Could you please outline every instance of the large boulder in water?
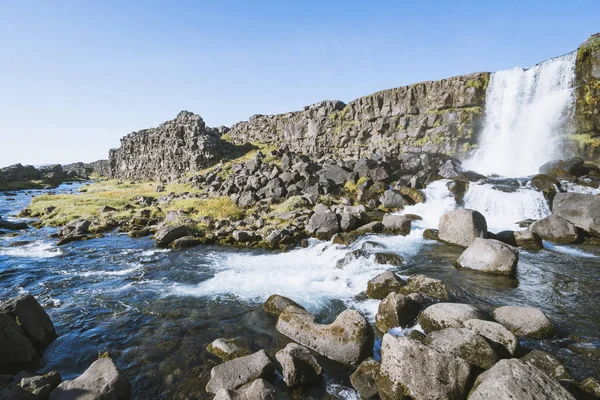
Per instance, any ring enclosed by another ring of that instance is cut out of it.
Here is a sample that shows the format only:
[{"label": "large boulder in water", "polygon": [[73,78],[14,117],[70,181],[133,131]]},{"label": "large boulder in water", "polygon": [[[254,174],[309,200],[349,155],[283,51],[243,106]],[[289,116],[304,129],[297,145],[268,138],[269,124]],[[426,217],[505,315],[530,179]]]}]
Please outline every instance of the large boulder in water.
[{"label": "large boulder in water", "polygon": [[354,373],[350,377],[351,384],[358,393],[362,399],[374,399],[379,393],[376,382],[379,375],[380,363],[371,358],[369,358],[361,363]]},{"label": "large boulder in water", "polygon": [[452,327],[455,328],[460,328],[464,326],[463,322],[472,319],[486,319],[485,314],[471,305],[459,303],[438,303],[430,306],[423,311],[419,318],[419,323],[426,332],[430,332]]},{"label": "large boulder in water", "polygon": [[397,276],[397,275],[390,271],[385,272],[380,274],[375,277],[368,282],[367,291],[367,297],[373,299],[383,299],[392,292],[398,292],[404,284]]},{"label": "large boulder in water", "polygon": [[23,331],[12,317],[6,314],[0,314],[0,374],[12,374],[30,366],[38,360],[36,351],[32,344],[26,336]]},{"label": "large boulder in water", "polygon": [[466,361],[449,354],[442,353],[415,340],[404,337],[396,337],[386,333],[383,338],[381,350],[381,366],[377,380],[377,384],[381,399],[401,399],[410,398],[415,400],[438,399],[458,400],[464,398],[471,370],[470,366]]},{"label": "large boulder in water", "polygon": [[244,387],[237,390],[222,389],[217,392],[213,400],[287,400],[290,398],[283,393],[276,387],[267,381],[261,378],[254,380],[248,387]]},{"label": "large boulder in water", "polygon": [[411,298],[398,293],[392,292],[380,302],[376,316],[376,326],[379,331],[384,333],[395,327],[404,327],[413,324],[419,312],[419,305]]},{"label": "large boulder in water", "polygon": [[54,326],[50,318],[42,307],[31,294],[24,294],[7,301],[0,303],[0,312],[9,315],[18,321],[25,334],[37,350],[41,353],[57,336]]},{"label": "large boulder in water", "polygon": [[293,343],[289,343],[284,349],[277,352],[276,357],[277,361],[281,364],[283,379],[288,387],[300,387],[308,385],[316,379],[322,372],[322,368],[316,359],[306,347]]},{"label": "large boulder in water", "polygon": [[311,217],[306,227],[306,231],[309,235],[314,236],[322,240],[330,240],[334,234],[341,230],[337,214],[326,206],[320,204],[315,207],[315,212]]},{"label": "large boulder in water", "polygon": [[240,357],[216,366],[211,371],[211,378],[206,386],[206,392],[214,394],[223,389],[228,390],[235,390],[259,378],[268,378],[274,373],[275,369],[274,365],[264,350],[262,350],[244,357]]},{"label": "large boulder in water", "polygon": [[516,274],[517,265],[519,257],[519,253],[516,248],[494,239],[488,239],[476,238],[461,255],[455,264],[460,267],[487,273],[514,277]]},{"label": "large boulder in water", "polygon": [[284,309],[290,306],[294,306],[302,309],[304,308],[294,301],[286,297],[277,294],[273,294],[267,299],[263,305],[263,310],[267,313],[278,317]]},{"label": "large boulder in water", "polygon": [[110,358],[101,358],[90,365],[90,366],[82,375],[75,379],[62,382],[50,395],[50,400],[70,400],[74,399],[89,400],[119,399],[126,400],[131,397],[131,387],[125,376],[121,373]]},{"label": "large boulder in water", "polygon": [[509,400],[575,400],[575,398],[555,380],[539,369],[517,359],[511,359],[507,360],[502,360],[497,363],[490,369],[479,376],[476,381],[468,397],[468,400],[482,400],[486,399]]},{"label": "large boulder in water", "polygon": [[447,287],[441,280],[428,277],[424,275],[413,275],[408,277],[407,284],[400,288],[400,293],[407,295],[411,294],[422,293],[434,299],[443,300],[448,300],[449,294]]},{"label": "large boulder in water", "polygon": [[165,224],[158,229],[154,236],[156,241],[156,245],[160,247],[165,247],[174,241],[180,238],[190,235],[191,230],[188,226],[184,225],[177,225]]},{"label": "large boulder in water", "polygon": [[500,359],[495,351],[484,337],[467,328],[447,328],[442,330],[431,332],[424,340],[424,344],[441,352],[452,354],[466,361],[471,364],[484,369],[489,369]]},{"label": "large boulder in water", "polygon": [[279,332],[300,344],[328,358],[349,366],[356,366],[371,354],[373,345],[373,338],[369,323],[361,314],[354,310],[348,309],[339,314],[333,323],[327,325],[315,323],[313,315],[302,309],[290,305],[279,316],[276,327]]},{"label": "large boulder in water", "polygon": [[523,336],[538,339],[543,339],[554,336],[556,332],[553,324],[544,314],[540,309],[530,307],[508,306],[503,306],[494,310],[493,315],[494,319],[512,332],[517,336]]},{"label": "large boulder in water", "polygon": [[447,211],[440,219],[438,228],[439,234],[439,239],[445,242],[458,245],[463,247],[467,247],[477,238],[485,238],[487,234],[487,224],[484,216],[475,210],[463,209]]},{"label": "large boulder in water", "polygon": [[400,235],[406,236],[410,234],[411,228],[411,224],[412,220],[404,215],[385,214],[382,221],[384,228],[384,232]]},{"label": "large boulder in water", "polygon": [[519,342],[515,335],[502,325],[495,322],[476,319],[473,319],[462,322],[464,326],[469,329],[486,338],[496,351],[499,356],[509,358],[514,355],[519,346]]},{"label": "large boulder in water", "polygon": [[552,214],[533,223],[528,227],[529,231],[544,240],[556,243],[563,243],[565,244],[574,243],[580,240],[580,235],[576,226],[557,214]]},{"label": "large boulder in water", "polygon": [[585,194],[579,193],[560,193],[555,196],[553,203],[553,213],[563,218],[579,228],[595,236],[600,237],[600,195]]}]

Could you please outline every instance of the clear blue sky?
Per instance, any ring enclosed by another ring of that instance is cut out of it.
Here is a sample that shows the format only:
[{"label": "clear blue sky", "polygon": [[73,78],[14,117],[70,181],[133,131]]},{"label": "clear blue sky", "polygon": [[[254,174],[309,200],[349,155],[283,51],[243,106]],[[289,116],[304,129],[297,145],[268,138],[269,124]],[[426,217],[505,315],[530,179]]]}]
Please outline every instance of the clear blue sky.
[{"label": "clear blue sky", "polygon": [[184,109],[200,114],[209,126],[230,125],[257,113],[268,114],[290,111],[324,99],[350,100],[383,89],[477,71],[494,71],[519,66],[528,67],[540,61],[572,51],[591,34],[600,31],[600,1],[509,1],[352,1],[289,1],[170,1],[96,0],[52,1],[0,0],[0,167],[14,163],[63,163],[107,158],[109,148],[118,147],[120,138],[131,131],[158,125]]}]

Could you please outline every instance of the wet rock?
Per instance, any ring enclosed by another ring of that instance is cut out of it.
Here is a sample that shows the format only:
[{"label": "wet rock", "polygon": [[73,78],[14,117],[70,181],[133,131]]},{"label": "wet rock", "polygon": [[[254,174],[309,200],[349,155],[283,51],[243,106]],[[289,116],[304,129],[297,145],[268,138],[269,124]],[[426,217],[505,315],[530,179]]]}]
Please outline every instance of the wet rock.
[{"label": "wet rock", "polygon": [[376,383],[379,374],[380,364],[372,358],[369,358],[362,362],[356,370],[350,377],[350,381],[353,387],[359,394],[361,398],[367,400],[376,398],[378,394],[378,389]]},{"label": "wet rock", "polygon": [[276,353],[276,358],[281,365],[283,378],[288,387],[304,387],[316,380],[323,370],[320,365],[308,348],[294,343],[289,343],[285,348]]},{"label": "wet rock", "polygon": [[600,360],[600,348],[597,342],[581,342],[579,343],[570,344],[568,347],[569,350],[578,355],[595,359]]},{"label": "wet rock", "polygon": [[222,389],[217,392],[213,400],[289,400],[288,396],[283,393],[277,388],[266,380],[258,378],[247,387],[236,390]]},{"label": "wet rock", "polygon": [[509,359],[500,361],[487,371],[480,375],[475,382],[474,386],[467,398],[470,400],[496,399],[501,400],[525,400],[534,399],[565,400],[574,400],[574,397],[567,391],[555,380],[540,370],[517,359]]},{"label": "wet rock", "polygon": [[388,189],[383,194],[380,198],[381,205],[386,209],[390,210],[394,210],[401,209],[404,205],[404,200],[401,193],[399,191]]},{"label": "wet rock", "polygon": [[385,232],[400,235],[406,236],[410,234],[411,228],[411,219],[406,217],[402,215],[385,214],[382,221]]},{"label": "wet rock", "polygon": [[362,250],[358,249],[346,253],[344,257],[341,259],[337,260],[336,265],[337,268],[342,269],[346,266],[359,259],[360,258],[367,257],[368,253]]},{"label": "wet rock", "polygon": [[446,212],[440,219],[438,228],[439,232],[439,239],[445,242],[458,245],[463,247],[467,247],[477,238],[485,238],[487,233],[487,224],[484,216],[480,213],[476,211],[467,209],[460,209]]},{"label": "wet rock", "polygon": [[462,322],[465,327],[486,338],[495,350],[498,355],[503,358],[509,358],[513,356],[519,347],[519,342],[515,335],[503,326],[495,322],[476,319],[473,319]]},{"label": "wet rock", "polygon": [[483,369],[489,369],[500,359],[492,347],[484,337],[467,328],[447,328],[442,330],[431,332],[425,339],[423,343],[441,352],[452,354],[470,363]]},{"label": "wet rock", "polygon": [[409,187],[405,187],[405,186],[400,188],[400,192],[405,196],[409,198],[412,202],[412,203],[416,204],[425,202],[426,198],[425,194],[420,190],[416,188]]},{"label": "wet rock", "polygon": [[514,236],[515,242],[518,247],[527,250],[539,250],[543,249],[543,244],[541,238],[534,233],[530,231],[526,230],[527,231],[515,231]]},{"label": "wet rock", "polygon": [[305,309],[304,308],[292,300],[286,297],[277,294],[273,294],[267,299],[263,305],[263,310],[269,314],[276,316],[279,316],[283,310],[289,306],[294,306],[301,309]]},{"label": "wet rock", "polygon": [[131,398],[131,387],[125,376],[121,373],[110,358],[101,358],[90,365],[90,366],[82,375],[75,379],[62,382],[50,395],[50,400],[69,400],[74,398],[84,400],[122,399],[125,400]]},{"label": "wet rock", "polygon": [[387,271],[378,275],[374,278],[369,281],[367,285],[367,297],[373,299],[383,299],[387,296],[392,292],[398,292],[404,284],[397,276],[397,275],[390,271]]},{"label": "wet rock", "polygon": [[395,337],[389,334],[385,334],[382,342],[381,355],[382,361],[379,375],[377,379],[377,384],[381,399],[399,399],[410,398],[415,400],[442,399],[456,400],[463,399],[466,391],[471,368],[469,364],[460,358],[447,354],[442,353],[419,342],[405,337]]},{"label": "wet rock", "polygon": [[379,233],[383,232],[384,228],[384,226],[381,222],[377,221],[373,221],[369,223],[368,223],[357,228],[355,231],[356,232],[360,234],[375,233]]},{"label": "wet rock", "polygon": [[347,232],[349,233],[344,232],[336,233],[332,238],[332,243],[334,244],[338,244],[347,246],[355,242],[361,236],[355,231],[351,232]]},{"label": "wet rock", "polygon": [[428,277],[424,275],[413,275],[408,278],[406,285],[400,289],[400,293],[407,295],[421,293],[438,300],[448,300],[449,294],[446,285],[440,280]]},{"label": "wet rock", "polygon": [[23,391],[27,393],[32,399],[47,399],[52,391],[62,382],[61,376],[57,371],[53,371],[48,373],[49,374],[21,378],[19,385]]},{"label": "wet rock", "polygon": [[247,230],[236,230],[232,232],[232,236],[236,243],[248,243],[257,241],[260,239],[259,237],[255,232]]},{"label": "wet rock", "polygon": [[185,225],[164,225],[158,229],[154,236],[158,247],[165,247],[177,239],[190,235],[191,231],[189,227]]},{"label": "wet rock", "polygon": [[171,243],[171,247],[175,249],[180,249],[192,247],[202,244],[202,238],[191,236],[185,236],[183,237],[175,240]]},{"label": "wet rock", "polygon": [[556,334],[555,328],[551,322],[543,313],[540,309],[528,307],[508,306],[503,306],[494,310],[493,315],[494,319],[519,337],[523,336],[538,339],[543,339],[551,337]]},{"label": "wet rock", "polygon": [[472,319],[486,319],[486,315],[474,307],[467,304],[455,303],[438,303],[430,306],[423,311],[419,318],[419,322],[425,332],[430,332],[447,328],[462,328],[465,321]]},{"label": "wet rock", "polygon": [[397,254],[389,252],[378,252],[380,253],[375,253],[374,258],[374,262],[377,264],[385,265],[400,266],[404,264],[404,258]]},{"label": "wet rock", "polygon": [[223,389],[228,390],[235,390],[257,379],[262,378],[268,379],[274,373],[275,369],[274,365],[263,349],[258,352],[223,363],[212,368],[211,373],[211,377],[206,387],[206,392],[214,394]]},{"label": "wet rock", "polygon": [[59,230],[59,236],[65,238],[63,237],[81,236],[85,235],[89,232],[89,228],[91,224],[91,222],[87,220],[76,220],[70,222]]},{"label": "wet rock", "polygon": [[229,361],[240,357],[249,355],[250,351],[247,345],[240,340],[236,339],[219,338],[215,340],[207,346],[207,351],[225,361]]},{"label": "wet rock", "polygon": [[10,230],[23,230],[28,228],[28,227],[27,223],[23,222],[13,222],[5,220],[0,218],[0,228]]},{"label": "wet rock", "polygon": [[515,235],[515,232],[510,230],[506,230],[508,231],[502,231],[495,234],[488,232],[487,236],[488,236],[489,239],[495,239],[501,242],[510,246],[517,246],[516,243],[514,235]]},{"label": "wet rock", "polygon": [[389,294],[380,302],[376,316],[376,321],[375,325],[380,332],[385,333],[395,327],[405,327],[413,324],[419,312],[418,304],[408,297],[398,293],[393,292]]},{"label": "wet rock", "polygon": [[556,243],[562,243],[566,244],[578,242],[580,238],[578,230],[575,226],[565,219],[556,214],[552,214],[533,223],[528,227],[529,231],[541,238],[541,239]]},{"label": "wet rock", "polygon": [[0,303],[0,313],[7,314],[17,321],[25,334],[34,346],[40,353],[57,337],[54,325],[45,311],[39,304],[33,296],[29,294],[23,294],[4,302]]},{"label": "wet rock", "polygon": [[423,238],[426,239],[431,240],[440,241],[439,235],[439,231],[436,229],[425,229],[423,232]]},{"label": "wet rock", "polygon": [[311,217],[306,227],[306,232],[310,235],[323,240],[330,240],[334,234],[340,231],[340,227],[336,213],[326,207],[320,209],[318,204],[315,212]]},{"label": "wet rock", "polygon": [[387,247],[386,246],[378,242],[372,241],[365,241],[361,246],[361,250],[369,250],[384,249]]},{"label": "wet rock", "polygon": [[5,374],[12,374],[37,362],[38,358],[34,347],[23,331],[17,324],[15,320],[9,315],[0,313],[0,373]]},{"label": "wet rock", "polygon": [[328,358],[346,365],[356,366],[372,352],[373,339],[369,324],[361,314],[354,310],[346,310],[339,314],[333,323],[327,325],[315,323],[312,315],[304,310],[291,306],[285,309],[280,315],[276,327],[279,332],[300,344]]},{"label": "wet rock", "polygon": [[596,379],[592,377],[589,377],[585,379],[579,384],[580,388],[586,392],[599,398],[600,398],[600,382]]},{"label": "wet rock", "polygon": [[570,373],[555,356],[540,350],[534,350],[521,358],[521,361],[536,367],[558,381],[563,380],[569,380],[573,378]]},{"label": "wet rock", "polygon": [[517,249],[502,242],[494,239],[488,239],[476,238],[462,254],[457,261],[457,266],[482,272],[513,277],[515,276],[519,257],[519,253]]},{"label": "wet rock", "polygon": [[554,199],[553,204],[553,213],[563,218],[579,228],[595,236],[600,237],[600,196],[591,194],[573,193],[558,193]]}]

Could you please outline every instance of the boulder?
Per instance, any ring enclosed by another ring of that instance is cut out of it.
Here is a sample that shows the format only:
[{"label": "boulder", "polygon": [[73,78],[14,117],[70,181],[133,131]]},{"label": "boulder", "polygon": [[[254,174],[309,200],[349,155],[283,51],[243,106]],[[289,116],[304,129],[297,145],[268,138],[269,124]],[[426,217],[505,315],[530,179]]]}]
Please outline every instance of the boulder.
[{"label": "boulder", "polygon": [[13,318],[6,314],[0,314],[0,374],[10,374],[15,373],[37,362],[38,358],[35,348]]},{"label": "boulder", "polygon": [[399,191],[388,189],[383,194],[380,198],[381,205],[386,209],[393,210],[401,209],[404,204],[404,200],[401,193]]},{"label": "boulder", "polygon": [[203,243],[203,242],[202,238],[193,236],[184,236],[171,242],[171,247],[175,249],[182,249],[197,246]]},{"label": "boulder", "polygon": [[255,232],[248,230],[236,230],[232,232],[232,237],[236,243],[248,243],[257,241],[259,238]]},{"label": "boulder", "polygon": [[385,232],[394,234],[399,235],[406,236],[410,234],[411,228],[411,219],[405,216],[401,215],[385,214],[382,221]]},{"label": "boulder", "polygon": [[160,247],[165,247],[177,239],[190,235],[190,228],[185,225],[162,225],[154,235],[156,241],[156,245]]},{"label": "boulder", "polygon": [[515,335],[503,326],[495,322],[476,319],[473,319],[462,322],[465,327],[486,338],[495,350],[498,355],[503,358],[509,358],[513,356],[519,347],[519,342]]},{"label": "boulder", "polygon": [[489,369],[500,359],[492,347],[484,337],[467,328],[447,328],[442,330],[429,333],[424,340],[424,344],[441,352],[452,354],[466,361],[471,364],[484,369]]},{"label": "boulder", "polygon": [[342,269],[347,265],[351,263],[360,258],[366,257],[368,256],[368,252],[358,249],[346,253],[342,259],[337,260],[336,265],[337,268]]},{"label": "boulder", "polygon": [[378,394],[378,390],[376,382],[379,374],[380,364],[372,358],[369,358],[362,362],[350,377],[350,381],[353,387],[359,394],[361,399],[367,400],[376,398]]},{"label": "boulder", "polygon": [[212,368],[211,373],[211,377],[206,386],[206,392],[216,394],[222,389],[229,390],[235,390],[259,378],[268,378],[274,373],[275,369],[274,365],[263,349],[258,352],[223,363]]},{"label": "boulder", "polygon": [[576,226],[575,226],[567,220],[556,214],[553,214],[534,222],[528,227],[529,231],[541,238],[541,239],[556,243],[562,243],[567,244],[579,241],[580,236]]},{"label": "boulder", "polygon": [[419,312],[418,304],[408,297],[398,293],[393,292],[389,294],[380,302],[376,316],[376,321],[375,325],[380,332],[385,333],[395,327],[405,327],[413,324]]},{"label": "boulder", "polygon": [[59,230],[58,233],[60,237],[75,236],[81,236],[85,235],[89,232],[89,228],[91,224],[91,221],[80,219],[82,220],[76,220],[70,222]]},{"label": "boulder", "polygon": [[47,399],[52,391],[61,383],[62,379],[60,373],[53,371],[43,375],[21,378],[19,384],[20,388],[34,399]]},{"label": "boulder", "polygon": [[4,302],[0,303],[0,313],[8,314],[17,321],[27,337],[38,351],[42,353],[49,344],[57,337],[54,325],[45,311],[31,294],[24,294]]},{"label": "boulder", "polygon": [[90,365],[86,371],[76,379],[62,382],[50,395],[50,400],[67,400],[76,399],[80,400],[131,399],[131,387],[125,376],[121,373],[110,358],[101,358]]},{"label": "boulder", "polygon": [[473,319],[486,319],[486,315],[471,305],[458,303],[437,303],[426,308],[421,314],[419,318],[419,323],[425,332],[430,332],[447,328],[460,328],[464,327],[463,323],[468,320]]},{"label": "boulder", "polygon": [[554,199],[553,204],[553,213],[563,218],[579,228],[595,236],[600,237],[600,195],[577,193],[558,193]]},{"label": "boulder", "polygon": [[0,228],[10,230],[20,230],[27,229],[28,227],[27,223],[23,222],[14,222],[5,220],[0,218]]},{"label": "boulder", "polygon": [[282,368],[283,379],[288,387],[302,387],[307,385],[314,381],[322,372],[322,368],[316,359],[306,347],[293,343],[289,343],[285,348],[276,353],[276,357]]},{"label": "boulder", "polygon": [[600,381],[592,377],[588,377],[581,382],[579,386],[583,390],[587,393],[588,393],[597,398],[600,398]]},{"label": "boulder", "polygon": [[543,244],[541,238],[534,233],[528,230],[523,231],[515,231],[514,236],[515,242],[518,247],[527,250],[539,250],[543,249]]},{"label": "boulder", "polygon": [[538,339],[545,339],[553,336],[557,333],[552,323],[544,314],[540,309],[531,307],[503,306],[494,310],[493,315],[494,319],[519,337],[523,336]]},{"label": "boulder", "polygon": [[329,209],[322,209],[316,208],[315,212],[311,217],[306,227],[306,231],[309,235],[314,236],[322,240],[330,240],[334,234],[340,231],[340,227],[337,215],[335,212]]},{"label": "boulder", "polygon": [[554,356],[549,353],[539,350],[534,350],[521,358],[521,361],[536,367],[558,381],[563,380],[571,380],[572,377],[568,369],[564,367],[560,361]]},{"label": "boulder", "polygon": [[259,378],[247,387],[236,390],[222,389],[217,392],[213,400],[289,400],[288,396],[283,393],[273,385],[263,379]]},{"label": "boulder", "polygon": [[555,380],[539,369],[517,359],[508,359],[499,361],[493,367],[486,371],[477,378],[473,387],[468,397],[468,400],[480,400],[487,399],[510,400],[574,400],[575,398]]},{"label": "boulder", "polygon": [[519,254],[517,249],[500,241],[493,239],[488,239],[476,238],[461,255],[455,264],[460,267],[487,273],[508,276],[512,277],[516,276],[516,272]]},{"label": "boulder", "polygon": [[236,358],[242,357],[250,354],[249,348],[243,343],[239,340],[235,339],[219,338],[210,343],[207,347],[207,351],[214,355],[218,357],[222,360],[226,362]]},{"label": "boulder", "polygon": [[379,252],[374,254],[374,263],[384,265],[401,266],[404,264],[404,258],[400,255],[394,253],[388,252]]},{"label": "boulder", "polygon": [[398,292],[403,285],[403,283],[392,271],[387,271],[378,275],[374,278],[369,281],[367,287],[367,297],[373,299],[382,299],[392,292]]},{"label": "boulder", "polygon": [[448,290],[444,283],[440,280],[428,277],[424,275],[411,275],[408,279],[406,284],[400,289],[400,293],[407,295],[415,293],[421,293],[438,300],[448,300],[449,296]]},{"label": "boulder", "polygon": [[369,324],[361,314],[354,310],[346,310],[339,314],[332,324],[325,325],[314,322],[314,316],[304,310],[290,305],[279,316],[276,327],[279,332],[300,344],[332,360],[354,367],[371,354],[373,346],[373,339]]},{"label": "boulder", "polygon": [[400,188],[400,192],[405,196],[409,198],[412,202],[416,204],[425,202],[426,198],[425,194],[420,190],[416,188],[408,187],[405,186]]},{"label": "boulder", "polygon": [[267,313],[278,317],[284,309],[290,306],[294,306],[301,309],[305,309],[294,301],[286,297],[277,294],[273,294],[264,302],[263,306],[263,310]]},{"label": "boulder", "polygon": [[457,400],[464,398],[471,370],[470,365],[465,361],[452,355],[442,353],[419,342],[405,337],[396,337],[386,333],[383,338],[381,350],[381,365],[379,375],[376,380],[381,399],[404,399],[408,398],[416,400],[441,399]]},{"label": "boulder", "polygon": [[439,239],[445,242],[458,245],[463,247],[467,247],[477,238],[485,238],[487,234],[487,224],[484,216],[480,213],[476,211],[468,209],[458,209],[449,211],[442,215],[439,221],[438,230]]}]

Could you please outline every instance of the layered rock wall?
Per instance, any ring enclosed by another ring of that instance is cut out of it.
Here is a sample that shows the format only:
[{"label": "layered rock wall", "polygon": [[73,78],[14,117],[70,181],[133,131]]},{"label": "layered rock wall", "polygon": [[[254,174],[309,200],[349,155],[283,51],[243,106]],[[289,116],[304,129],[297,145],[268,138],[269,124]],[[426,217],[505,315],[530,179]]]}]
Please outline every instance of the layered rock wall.
[{"label": "layered rock wall", "polygon": [[81,177],[88,177],[93,174],[97,174],[98,176],[105,177],[109,176],[111,171],[110,164],[108,160],[100,160],[88,163],[79,162],[62,166],[63,170],[68,173],[73,173]]},{"label": "layered rock wall", "polygon": [[600,32],[592,36],[578,48],[576,67],[576,101],[575,124],[576,133],[573,136],[577,148],[575,152],[584,157],[593,160],[598,160],[600,157]]},{"label": "layered rock wall", "polygon": [[442,80],[425,82],[383,91],[359,98],[346,105],[340,101],[326,101],[309,106],[301,111],[277,115],[255,115],[248,120],[234,125],[229,132],[233,141],[240,144],[246,142],[260,142],[287,148],[292,151],[317,156],[331,156],[337,158],[356,158],[371,155],[375,153],[395,156],[405,152],[417,152],[444,153],[455,156],[463,156],[476,142],[475,133],[483,115],[486,88],[489,80],[490,73],[476,73]]}]

